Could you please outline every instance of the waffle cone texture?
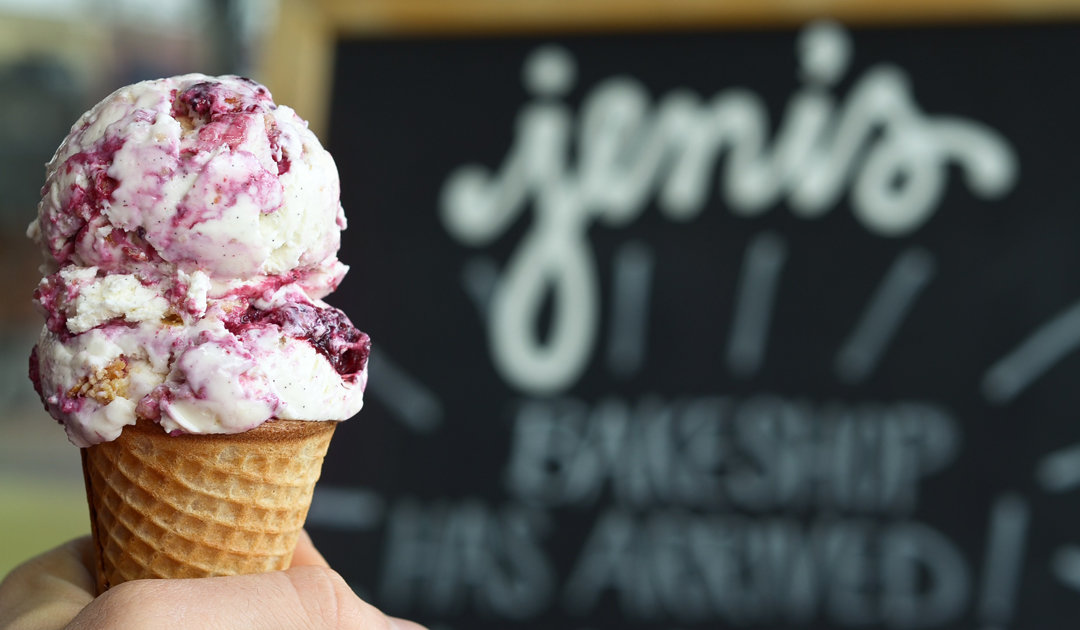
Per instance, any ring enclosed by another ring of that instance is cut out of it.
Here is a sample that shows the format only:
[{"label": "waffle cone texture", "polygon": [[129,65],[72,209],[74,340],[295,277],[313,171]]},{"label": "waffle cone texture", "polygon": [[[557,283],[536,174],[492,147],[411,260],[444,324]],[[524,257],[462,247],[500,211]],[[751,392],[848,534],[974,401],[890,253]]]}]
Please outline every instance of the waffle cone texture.
[{"label": "waffle cone texture", "polygon": [[125,428],[118,439],[81,449],[95,551],[98,593],[127,580],[147,578],[187,578],[267,572],[287,568],[310,505],[313,490],[337,422],[273,420],[245,433],[168,436],[156,423],[142,420]]}]

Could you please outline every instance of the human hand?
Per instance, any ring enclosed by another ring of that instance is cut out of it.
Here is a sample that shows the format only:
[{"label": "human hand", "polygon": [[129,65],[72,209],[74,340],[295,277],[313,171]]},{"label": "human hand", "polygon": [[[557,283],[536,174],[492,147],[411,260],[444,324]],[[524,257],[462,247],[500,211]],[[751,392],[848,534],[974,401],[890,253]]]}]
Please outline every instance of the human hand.
[{"label": "human hand", "polygon": [[332,571],[304,531],[300,538],[289,570],[264,574],[175,580],[139,580],[121,583],[95,599],[91,541],[88,537],[73,540],[18,567],[0,583],[0,630],[133,630],[167,628],[199,628],[229,630],[283,629],[422,630],[421,625],[388,617],[356,596],[337,572]]}]

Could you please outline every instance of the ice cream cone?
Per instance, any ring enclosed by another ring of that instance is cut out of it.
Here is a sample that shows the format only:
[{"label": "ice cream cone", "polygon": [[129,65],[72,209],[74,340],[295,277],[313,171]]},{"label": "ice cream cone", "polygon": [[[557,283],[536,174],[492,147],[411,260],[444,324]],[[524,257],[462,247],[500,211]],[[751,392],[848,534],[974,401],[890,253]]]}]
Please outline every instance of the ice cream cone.
[{"label": "ice cream cone", "polygon": [[322,462],[337,422],[325,421],[272,420],[252,430],[236,434],[168,435],[154,422],[142,420],[125,428],[118,439],[81,449],[95,547],[98,593],[125,581],[143,578],[181,578],[265,572],[287,568],[306,516]]},{"label": "ice cream cone", "polygon": [[29,376],[45,408],[82,452],[100,592],[130,579],[179,578],[263,572],[287,568],[309,507],[315,482],[337,421],[353,417],[363,406],[370,341],[343,313],[322,300],[339,286],[348,269],[337,257],[346,220],[340,200],[340,178],[332,157],[293,109],[274,103],[268,88],[246,78],[192,73],[126,85],[106,97],[80,117],[47,165],[37,217],[26,230],[44,254],[43,277],[33,295],[46,320],[29,359]]}]

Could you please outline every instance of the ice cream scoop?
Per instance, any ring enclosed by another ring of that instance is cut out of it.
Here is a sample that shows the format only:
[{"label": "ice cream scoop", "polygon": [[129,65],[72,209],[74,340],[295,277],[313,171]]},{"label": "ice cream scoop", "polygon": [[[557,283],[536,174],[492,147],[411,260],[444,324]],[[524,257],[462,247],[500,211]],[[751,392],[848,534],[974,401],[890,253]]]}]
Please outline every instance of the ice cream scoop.
[{"label": "ice cream scoop", "polygon": [[355,414],[362,405],[369,341],[343,314],[320,300],[336,288],[347,271],[336,255],[346,221],[339,199],[339,177],[332,157],[292,109],[274,103],[267,89],[250,79],[192,74],[139,83],[117,90],[81,117],[48,164],[38,215],[27,232],[45,252],[44,276],[34,296],[47,321],[30,361],[31,378],[49,413],[63,423],[73,444],[86,446],[116,439],[123,428],[140,418],[157,422],[169,433],[235,433],[249,430],[270,419],[343,420]]}]

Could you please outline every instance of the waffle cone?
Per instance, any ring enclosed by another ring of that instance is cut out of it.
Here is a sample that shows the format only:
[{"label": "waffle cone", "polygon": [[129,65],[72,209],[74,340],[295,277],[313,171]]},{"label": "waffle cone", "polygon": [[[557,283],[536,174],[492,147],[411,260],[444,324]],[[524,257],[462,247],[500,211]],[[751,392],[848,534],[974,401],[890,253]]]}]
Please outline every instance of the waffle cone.
[{"label": "waffle cone", "polygon": [[118,439],[82,449],[83,465],[95,547],[98,593],[125,581],[143,578],[183,578],[266,572],[287,568],[310,505],[313,489],[321,471],[322,462],[337,422],[273,420],[245,433],[169,436],[155,423],[142,420],[125,428]]}]

